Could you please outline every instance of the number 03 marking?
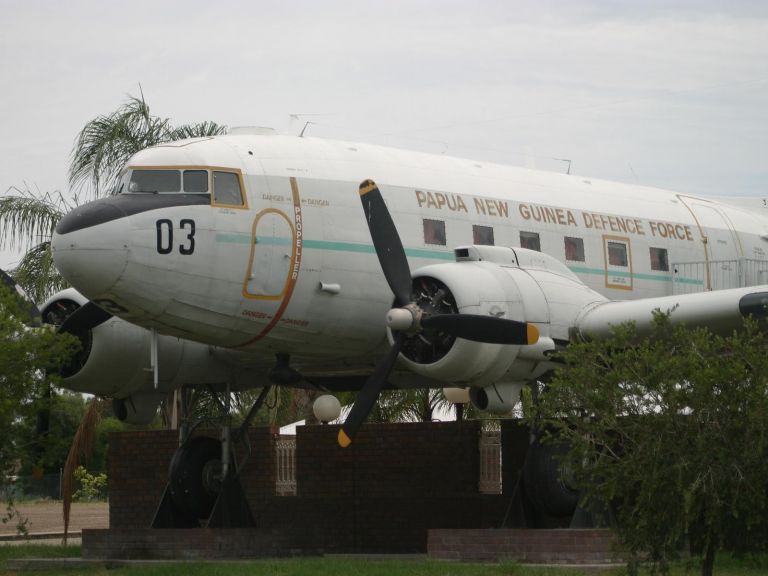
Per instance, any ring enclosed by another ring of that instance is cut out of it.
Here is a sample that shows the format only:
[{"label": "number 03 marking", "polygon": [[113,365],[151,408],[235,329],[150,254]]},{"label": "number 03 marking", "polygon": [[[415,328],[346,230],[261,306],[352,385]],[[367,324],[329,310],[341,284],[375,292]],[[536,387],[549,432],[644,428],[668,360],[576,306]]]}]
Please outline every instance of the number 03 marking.
[{"label": "number 03 marking", "polygon": [[[172,221],[168,219],[160,219],[156,221],[156,246],[158,254],[170,254],[173,250],[173,232],[174,230]],[[181,232],[186,234],[184,241],[178,245],[179,253],[183,255],[190,255],[194,253],[195,247],[195,221],[191,219],[180,219],[179,226]]]}]

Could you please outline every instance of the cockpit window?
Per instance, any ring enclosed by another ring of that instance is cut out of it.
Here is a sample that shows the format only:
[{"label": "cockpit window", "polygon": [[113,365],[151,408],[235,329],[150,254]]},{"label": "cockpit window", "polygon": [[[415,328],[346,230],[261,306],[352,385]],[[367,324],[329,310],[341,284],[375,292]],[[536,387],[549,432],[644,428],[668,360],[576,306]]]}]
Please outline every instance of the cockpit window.
[{"label": "cockpit window", "polygon": [[208,193],[208,172],[204,170],[185,170],[183,173],[183,186],[184,192],[191,193]]},{"label": "cockpit window", "polygon": [[181,192],[181,175],[179,170],[134,170],[132,173],[128,191],[132,193],[156,193]]},{"label": "cockpit window", "polygon": [[238,174],[228,172],[214,171],[214,203],[219,205],[242,206],[243,200],[240,185],[240,180]]}]

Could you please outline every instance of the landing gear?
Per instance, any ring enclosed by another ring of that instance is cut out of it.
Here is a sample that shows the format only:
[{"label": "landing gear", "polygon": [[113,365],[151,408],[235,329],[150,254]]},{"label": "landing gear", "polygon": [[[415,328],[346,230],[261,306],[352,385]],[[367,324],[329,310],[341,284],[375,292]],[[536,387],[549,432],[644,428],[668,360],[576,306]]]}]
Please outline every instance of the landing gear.
[{"label": "landing gear", "polygon": [[232,446],[243,439],[253,418],[266,399],[271,387],[265,387],[251,408],[241,427],[231,434],[229,393],[221,403],[216,394],[211,392],[225,412],[221,424],[221,440],[207,436],[193,436],[192,432],[200,423],[190,426],[188,420],[188,409],[186,402],[182,402],[184,422],[180,428],[180,446],[174,454],[169,469],[169,480],[160,505],[151,524],[153,528],[210,527],[253,527],[255,522],[239,480],[239,472],[247,456],[237,463],[232,452]]},{"label": "landing gear", "polygon": [[[616,524],[610,510],[592,505],[585,507],[580,490],[576,489],[571,472],[562,462],[570,447],[564,441],[541,442],[545,435],[544,424],[534,420],[528,432],[520,429],[520,443],[522,450],[517,450],[517,458],[519,474],[505,518],[504,525],[508,527],[549,528],[588,528]],[[530,387],[532,402],[537,402],[539,394],[546,394],[546,382],[531,382]]]},{"label": "landing gear", "polygon": [[197,521],[209,518],[222,487],[221,468],[221,457],[222,451],[221,442],[211,437],[196,437],[183,444],[175,453],[170,465],[168,490],[173,503],[178,510],[191,521]]}]

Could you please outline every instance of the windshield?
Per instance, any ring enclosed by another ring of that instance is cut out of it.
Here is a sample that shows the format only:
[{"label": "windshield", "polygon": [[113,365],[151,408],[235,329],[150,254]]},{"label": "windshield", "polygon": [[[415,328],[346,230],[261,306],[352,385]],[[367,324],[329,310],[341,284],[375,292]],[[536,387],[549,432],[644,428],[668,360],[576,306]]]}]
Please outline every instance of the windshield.
[{"label": "windshield", "polygon": [[190,193],[207,194],[209,190],[209,172],[205,170],[138,169],[134,169],[122,177],[115,189],[115,193],[179,193],[183,192]]},{"label": "windshield", "polygon": [[181,175],[179,170],[134,170],[131,175],[130,183],[128,187],[128,192],[133,193],[156,193],[181,192]]}]

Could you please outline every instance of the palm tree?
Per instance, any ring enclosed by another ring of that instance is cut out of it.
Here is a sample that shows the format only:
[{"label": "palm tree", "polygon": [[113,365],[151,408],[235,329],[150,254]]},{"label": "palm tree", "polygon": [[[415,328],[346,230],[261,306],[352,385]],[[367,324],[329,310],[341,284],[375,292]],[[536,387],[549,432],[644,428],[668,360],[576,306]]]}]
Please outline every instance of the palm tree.
[{"label": "palm tree", "polygon": [[384,391],[371,413],[370,422],[409,422],[428,422],[432,421],[437,410],[451,405],[443,396],[442,389],[398,389]]},{"label": "palm tree", "polygon": [[69,169],[69,184],[74,189],[89,183],[92,187],[96,197],[103,195],[105,190],[112,189],[123,167],[130,157],[140,150],[166,142],[202,136],[213,136],[226,133],[227,127],[211,122],[204,122],[173,127],[168,118],[161,118],[151,115],[142,91],[140,99],[130,95],[127,102],[110,114],[98,116],[86,124],[78,136],[72,151],[72,158]]},{"label": "palm tree", "polygon": [[[69,179],[71,188],[75,190],[86,184],[90,185],[94,197],[100,197],[111,188],[121,169],[133,154],[150,146],[186,138],[226,133],[226,127],[210,121],[173,127],[170,120],[152,115],[142,93],[140,99],[129,95],[129,100],[112,113],[98,116],[86,124],[76,139],[71,156]],[[50,248],[50,239],[57,222],[66,213],[80,203],[76,194],[70,202],[59,192],[51,193],[32,190],[26,185],[22,188],[12,187],[0,199],[0,249],[21,247],[27,250],[18,266],[10,274],[38,303],[67,285],[54,266]]]},{"label": "palm tree", "polygon": [[26,184],[23,188],[11,187],[6,195],[0,198],[0,248],[21,248],[27,250],[17,266],[11,273],[16,281],[35,302],[41,302],[53,293],[68,286],[54,266],[50,249],[50,241],[55,227],[60,218],[78,204],[77,196],[70,202],[59,192],[43,193],[39,190],[32,191]]},{"label": "palm tree", "polygon": [[91,185],[95,196],[100,196],[113,187],[123,167],[131,156],[142,149],[166,142],[195,137],[210,136],[226,133],[227,128],[210,121],[173,127],[168,119],[151,115],[142,91],[140,99],[131,95],[127,102],[111,114],[98,116],[86,124],[78,136],[72,151],[69,175],[70,186],[75,189],[86,184]]}]

